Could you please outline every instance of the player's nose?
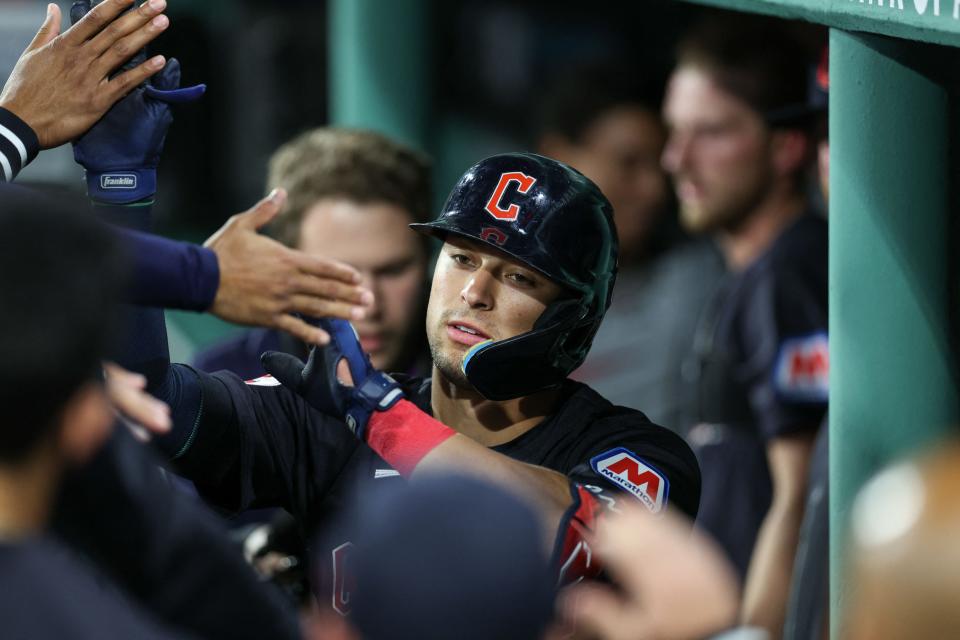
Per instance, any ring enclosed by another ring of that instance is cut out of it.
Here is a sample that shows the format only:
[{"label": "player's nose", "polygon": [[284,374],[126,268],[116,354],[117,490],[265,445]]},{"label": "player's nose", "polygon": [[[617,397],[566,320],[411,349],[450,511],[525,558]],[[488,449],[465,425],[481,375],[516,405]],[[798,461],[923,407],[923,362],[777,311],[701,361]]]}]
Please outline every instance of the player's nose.
[{"label": "player's nose", "polygon": [[670,135],[661,155],[661,165],[664,170],[671,174],[676,174],[687,165],[689,158],[691,141],[689,136],[684,135],[674,130]]},{"label": "player's nose", "polygon": [[461,299],[472,309],[482,309],[487,310],[492,309],[494,300],[493,291],[494,282],[490,274],[482,270],[478,270],[471,274],[465,285],[461,291]]}]

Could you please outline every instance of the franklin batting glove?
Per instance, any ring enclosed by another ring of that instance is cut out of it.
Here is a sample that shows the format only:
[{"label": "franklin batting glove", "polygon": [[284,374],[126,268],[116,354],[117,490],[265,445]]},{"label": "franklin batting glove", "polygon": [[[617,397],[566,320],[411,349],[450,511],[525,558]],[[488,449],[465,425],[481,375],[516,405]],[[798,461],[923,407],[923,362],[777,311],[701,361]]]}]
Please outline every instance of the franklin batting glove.
[{"label": "franklin batting glove", "polygon": [[[111,204],[127,204],[147,199],[154,195],[157,189],[157,168],[167,132],[173,119],[169,104],[181,104],[199,99],[207,89],[204,84],[180,89],[180,65],[176,59],[169,59],[165,67],[147,82],[139,86],[113,106],[90,130],[73,143],[75,161],[85,168],[89,196],[96,201]],[[71,8],[71,20],[74,24],[90,10],[90,1],[76,1]],[[146,60],[146,50],[142,49],[118,71],[134,67]]]},{"label": "franklin batting glove", "polygon": [[[388,375],[375,369],[361,348],[355,331],[349,322],[339,319],[320,319],[319,326],[329,334],[331,339],[327,345],[313,347],[306,365],[296,357],[285,353],[270,351],[260,357],[266,371],[303,398],[308,404],[325,414],[341,418],[358,438],[364,440],[368,421],[374,411],[386,411],[405,396],[396,381]],[[355,386],[343,385],[336,376],[337,364],[345,358]]]}]

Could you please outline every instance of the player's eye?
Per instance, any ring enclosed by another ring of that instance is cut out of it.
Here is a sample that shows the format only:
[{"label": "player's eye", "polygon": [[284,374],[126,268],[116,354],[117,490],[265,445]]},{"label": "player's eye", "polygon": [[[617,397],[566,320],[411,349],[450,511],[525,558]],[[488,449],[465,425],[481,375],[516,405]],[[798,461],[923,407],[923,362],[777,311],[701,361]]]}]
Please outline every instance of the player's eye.
[{"label": "player's eye", "polygon": [[448,257],[452,260],[458,264],[466,266],[471,264],[472,262],[469,256],[465,254],[461,253],[453,253]]},{"label": "player's eye", "polygon": [[507,275],[506,277],[511,280],[515,283],[524,287],[531,287],[536,285],[536,280],[529,276],[525,274],[517,272],[514,272]]}]

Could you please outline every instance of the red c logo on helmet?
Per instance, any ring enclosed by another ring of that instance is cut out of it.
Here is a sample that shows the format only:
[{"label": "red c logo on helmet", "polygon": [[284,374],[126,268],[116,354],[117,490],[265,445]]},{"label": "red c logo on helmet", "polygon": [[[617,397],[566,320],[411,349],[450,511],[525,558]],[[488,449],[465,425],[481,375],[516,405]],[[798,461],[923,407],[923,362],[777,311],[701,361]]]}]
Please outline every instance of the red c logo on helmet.
[{"label": "red c logo on helmet", "polygon": [[521,207],[517,204],[510,204],[506,209],[502,208],[500,202],[508,185],[512,182],[518,182],[517,191],[522,194],[527,194],[536,181],[536,179],[521,172],[504,172],[501,176],[495,189],[485,207],[486,211],[496,219],[504,221],[516,221]]}]

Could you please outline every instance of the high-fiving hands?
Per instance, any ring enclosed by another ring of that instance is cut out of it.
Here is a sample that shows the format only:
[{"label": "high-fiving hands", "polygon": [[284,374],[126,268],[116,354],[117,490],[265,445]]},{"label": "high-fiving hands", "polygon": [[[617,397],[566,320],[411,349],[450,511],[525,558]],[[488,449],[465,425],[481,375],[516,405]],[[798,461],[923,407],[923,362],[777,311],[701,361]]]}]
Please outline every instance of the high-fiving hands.
[{"label": "high-fiving hands", "polygon": [[48,4],[46,20],[15,66],[0,95],[0,106],[12,112],[29,125],[37,135],[41,148],[52,148],[72,140],[90,128],[120,98],[163,68],[166,62],[163,56],[154,56],[137,66],[111,77],[112,73],[168,27],[170,21],[163,13],[167,0],[149,0],[125,15],[133,0],[105,0],[87,13],[83,18],[64,33],[60,34],[61,12],[56,4]]}]

